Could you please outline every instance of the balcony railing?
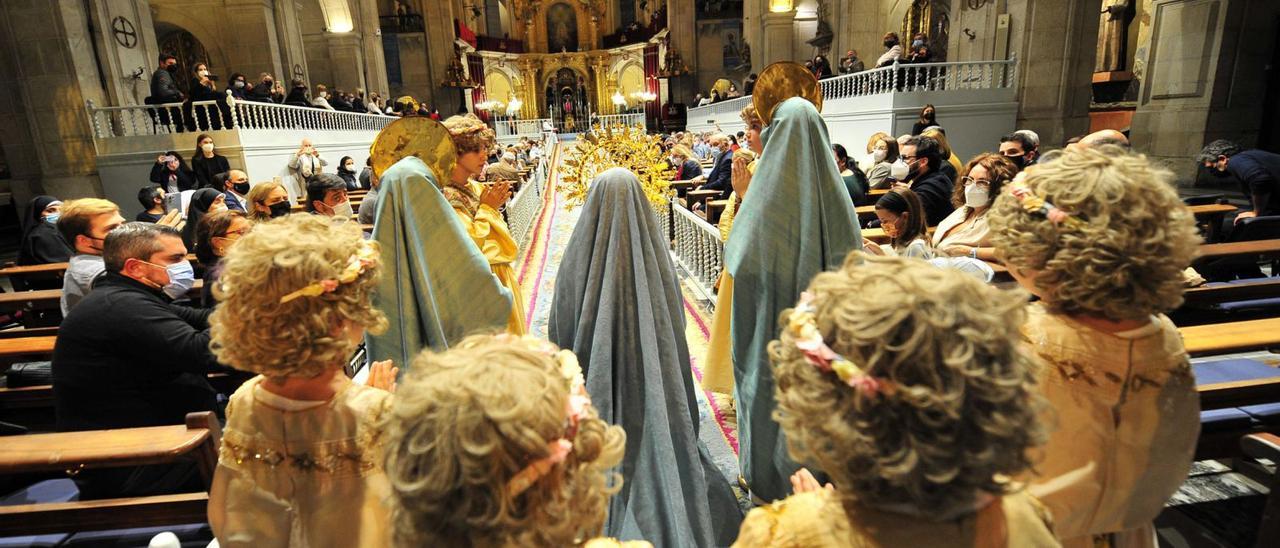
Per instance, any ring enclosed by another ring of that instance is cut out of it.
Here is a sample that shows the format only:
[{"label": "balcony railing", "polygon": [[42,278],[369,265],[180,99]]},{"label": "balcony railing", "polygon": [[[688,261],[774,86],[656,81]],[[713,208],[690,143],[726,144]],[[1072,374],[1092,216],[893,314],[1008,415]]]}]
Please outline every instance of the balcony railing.
[{"label": "balcony railing", "polygon": [[260,130],[298,130],[379,131],[396,117],[327,110],[312,108],[237,100],[229,96],[225,103],[218,101],[203,101],[190,103],[97,107],[90,101],[86,103],[95,139],[157,135],[225,129]]},{"label": "balcony railing", "polygon": [[645,126],[645,113],[625,113],[623,114],[598,115],[595,119],[597,123],[605,125]]},{"label": "balcony railing", "polygon": [[[985,90],[1011,88],[1017,84],[1017,68],[1016,57],[1008,60],[910,64],[895,64],[884,67],[822,80],[820,84],[824,101],[894,92],[945,91],[950,90]],[[753,99],[749,95],[708,105],[689,109],[688,116],[689,121],[735,115]]]},{"label": "balcony railing", "polygon": [[707,298],[714,294],[714,288],[723,267],[724,246],[718,228],[685,208],[677,199],[672,199],[668,213],[660,215],[660,219],[673,236],[673,249],[677,262],[689,273],[691,281],[695,282]]},{"label": "balcony railing", "polygon": [[550,122],[550,118],[540,118],[536,119],[507,119],[494,121],[496,134],[498,137],[521,136],[533,137],[542,134],[544,130],[544,124]]}]

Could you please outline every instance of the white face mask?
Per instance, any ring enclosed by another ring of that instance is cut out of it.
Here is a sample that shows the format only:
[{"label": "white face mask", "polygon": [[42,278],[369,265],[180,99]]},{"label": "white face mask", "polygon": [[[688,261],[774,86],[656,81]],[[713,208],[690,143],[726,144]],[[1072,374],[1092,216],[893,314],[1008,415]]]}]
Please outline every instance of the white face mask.
[{"label": "white face mask", "polygon": [[353,209],[349,201],[344,201],[342,203],[332,206],[334,211],[334,217],[340,219],[349,220],[354,213]]},{"label": "white face mask", "polygon": [[878,163],[884,161],[887,155],[887,149],[873,149],[872,156],[875,162]]},{"label": "white face mask", "polygon": [[201,146],[203,151],[207,153],[209,152],[213,152],[215,146],[211,143],[206,143]]},{"label": "white face mask", "polygon": [[894,180],[902,181],[906,179],[910,170],[908,165],[900,158],[890,166],[890,175]]},{"label": "white face mask", "polygon": [[965,202],[965,206],[972,208],[984,207],[988,205],[990,200],[988,188],[975,184],[965,186],[964,190]]}]

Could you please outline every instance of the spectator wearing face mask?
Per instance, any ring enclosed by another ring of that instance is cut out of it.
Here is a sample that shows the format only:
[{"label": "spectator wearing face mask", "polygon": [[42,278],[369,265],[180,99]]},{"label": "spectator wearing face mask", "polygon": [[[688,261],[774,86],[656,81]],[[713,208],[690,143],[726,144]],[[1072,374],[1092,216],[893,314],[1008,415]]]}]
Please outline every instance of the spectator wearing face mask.
[{"label": "spectator wearing face mask", "polygon": [[1016,166],[1005,156],[993,153],[983,153],[969,161],[965,168],[966,174],[955,187],[952,197],[952,204],[956,209],[938,224],[932,239],[932,246],[941,254],[952,256],[965,256],[977,259],[995,260],[994,250],[989,241],[988,215],[990,207],[1005,185],[1010,182],[1017,173]]},{"label": "spectator wearing face mask", "polygon": [[[144,103],[154,105],[180,103],[186,98],[176,84],[175,75],[178,69],[176,58],[172,54],[162,53],[159,58],[159,66],[152,76],[150,84],[150,96],[145,99]],[[155,121],[161,125],[179,130],[183,129],[181,123],[173,123],[181,119],[181,109],[176,107],[155,109],[156,116]]]},{"label": "spectator wearing face mask", "polygon": [[366,159],[366,164],[361,171],[357,179],[359,184],[359,188],[366,189],[371,189],[372,163],[372,158],[371,156]]},{"label": "spectator wearing face mask", "polygon": [[322,158],[310,139],[303,139],[299,149],[287,165],[297,182],[304,183],[314,176],[320,174],[327,161]]},{"label": "spectator wearing face mask", "polygon": [[249,87],[246,92],[246,98],[252,101],[268,103],[278,102],[273,95],[275,86],[275,79],[269,74],[264,72],[259,74],[258,83]]},{"label": "spectator wearing face mask", "polygon": [[230,167],[227,158],[217,153],[212,137],[207,134],[201,134],[197,137],[195,152],[193,156],[192,169],[199,188],[221,188],[215,181],[215,175],[229,171]]},{"label": "spectator wearing face mask", "polygon": [[209,214],[202,219],[196,233],[195,254],[199,262],[204,268],[203,286],[201,292],[201,304],[203,308],[212,309],[218,304],[212,290],[222,271],[220,262],[238,238],[248,233],[252,225],[243,212],[227,210]]},{"label": "spectator wearing face mask", "polygon": [[304,107],[311,107],[312,105],[308,95],[308,89],[304,81],[298,78],[294,78],[291,83],[291,88],[284,101],[285,105]]},{"label": "spectator wearing face mask", "polygon": [[349,98],[350,96],[341,90],[337,90],[334,94],[330,102],[335,111],[352,112],[354,108]]},{"label": "spectator wearing face mask", "polygon": [[870,146],[871,160],[871,165],[867,171],[868,184],[870,188],[875,189],[887,188],[891,185],[892,165],[899,161],[899,149],[897,141],[892,137],[886,134],[880,133],[878,137],[874,138]]},{"label": "spectator wearing face mask", "polygon": [[149,222],[154,223],[159,221],[166,213],[164,207],[165,190],[159,186],[150,185],[140,189],[138,195],[138,200],[144,210],[136,215],[135,222]]},{"label": "spectator wearing face mask", "polygon": [[345,156],[340,160],[337,171],[337,175],[346,183],[347,190],[355,190],[361,188],[355,170],[353,157]]},{"label": "spectator wearing face mask", "polygon": [[930,137],[918,136],[908,138],[901,148],[901,157],[906,165],[905,183],[898,183],[915,192],[920,198],[925,209],[927,226],[934,226],[951,214],[954,208],[951,201],[954,188],[953,181],[940,171],[944,161],[937,141]]},{"label": "spectator wearing face mask", "polygon": [[[58,429],[63,432],[183,424],[186,413],[216,410],[215,393],[206,380],[207,373],[220,369],[211,351],[206,310],[173,305],[174,296],[185,296],[196,280],[179,233],[171,227],[149,223],[129,223],[106,234],[102,249],[106,272],[93,291],[61,323],[52,359],[53,389]],[[83,471],[74,478],[84,499],[159,494],[201,489],[200,476],[195,465],[188,463],[178,465]]]},{"label": "spectator wearing face mask", "polygon": [[705,180],[705,184],[700,185],[699,190],[718,190],[722,191],[721,199],[727,198],[732,191],[731,180],[731,170],[733,153],[728,147],[729,140],[727,136],[721,133],[712,136],[709,140],[711,147],[711,152],[715,159],[712,171],[704,177],[700,175],[694,181]]},{"label": "spectator wearing face mask", "polygon": [[185,162],[182,156],[175,151],[169,151],[158,157],[156,162],[153,166],[149,178],[151,182],[161,186],[169,194],[195,189],[198,183],[194,174]]},{"label": "spectator wearing face mask", "polygon": [[902,58],[903,54],[903,49],[900,43],[900,39],[896,33],[890,32],[884,35],[883,40],[883,44],[886,50],[878,59],[876,63],[876,68],[892,65],[896,61]]},{"label": "spectator wearing face mask", "polygon": [[41,196],[34,197],[29,206],[29,218],[21,239],[17,265],[32,265],[65,262],[70,259],[72,250],[57,230],[55,226],[59,218],[62,205],[61,201],[51,196]]},{"label": "spectator wearing face mask", "polygon": [[236,72],[232,74],[229,79],[227,89],[236,100],[247,100],[247,92],[251,89],[247,82],[247,78],[244,74]]},{"label": "spectator wearing face mask", "polygon": [[227,210],[224,193],[213,188],[203,188],[192,194],[187,210],[186,223],[181,233],[184,244],[190,249],[195,249],[196,231],[204,216],[211,213]]},{"label": "spectator wearing face mask", "polygon": [[1020,171],[1035,163],[1037,151],[1035,146],[1030,141],[1024,133],[1014,132],[1001,137],[999,152],[1004,158],[1008,160]]},{"label": "spectator wearing face mask", "polygon": [[342,178],[332,174],[322,174],[313,178],[307,183],[306,192],[306,209],[313,214],[323,215],[351,221],[354,211],[348,199],[346,183]]},{"label": "spectator wearing face mask", "polygon": [[227,209],[235,211],[246,212],[247,196],[250,190],[250,185],[247,174],[244,171],[233,169],[223,174],[219,174],[224,181],[220,187],[224,195],[224,199]]},{"label": "spectator wearing face mask", "polygon": [[329,110],[337,110],[328,102],[329,94],[326,87],[322,84],[317,84],[315,95],[311,103],[313,107]]},{"label": "spectator wearing face mask", "polygon": [[247,197],[249,207],[247,212],[251,220],[260,222],[284,216],[290,213],[291,207],[287,192],[281,183],[272,181],[258,184],[252,187]]},{"label": "spectator wearing face mask", "polygon": [[94,198],[87,198],[63,203],[61,214],[57,221],[57,229],[67,243],[72,246],[75,253],[69,260],[68,269],[64,272],[60,307],[64,318],[91,291],[93,282],[104,271],[103,254],[103,242],[108,232],[124,223],[124,218],[120,215],[118,206],[110,201]]},{"label": "spectator wearing face mask", "polygon": [[927,43],[926,35],[917,33],[919,34],[914,35],[912,40],[909,54],[906,62],[913,63],[928,63],[932,61],[933,56],[932,52]]}]

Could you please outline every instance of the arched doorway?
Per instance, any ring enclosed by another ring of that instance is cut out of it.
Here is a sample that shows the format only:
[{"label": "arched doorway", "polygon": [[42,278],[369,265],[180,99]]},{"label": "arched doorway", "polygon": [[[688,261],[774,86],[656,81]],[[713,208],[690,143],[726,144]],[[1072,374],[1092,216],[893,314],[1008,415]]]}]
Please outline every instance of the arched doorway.
[{"label": "arched doorway", "polygon": [[183,93],[189,95],[189,89],[192,66],[196,63],[210,63],[209,55],[203,44],[192,34],[186,30],[170,24],[158,24],[156,28],[159,48],[161,52],[175,55],[178,66],[178,71],[175,75],[176,84]]}]

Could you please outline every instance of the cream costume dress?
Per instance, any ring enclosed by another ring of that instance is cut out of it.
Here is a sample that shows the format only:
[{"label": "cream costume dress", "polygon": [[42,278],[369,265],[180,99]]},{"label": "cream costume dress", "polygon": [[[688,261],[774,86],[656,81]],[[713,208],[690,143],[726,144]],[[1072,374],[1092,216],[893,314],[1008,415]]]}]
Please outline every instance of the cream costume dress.
[{"label": "cream costume dress", "polygon": [[753,509],[746,518],[734,547],[807,548],[884,548],[938,546],[988,548],[1035,548],[1060,546],[1053,534],[1048,512],[1032,497],[1024,492],[989,499],[985,505],[968,514],[949,519],[931,520],[923,516],[856,505],[850,509],[844,506],[836,493],[822,489],[792,496],[784,500]]},{"label": "cream costume dress", "polygon": [[326,547],[389,546],[391,541],[390,485],[382,469],[382,453],[385,442],[383,417],[388,415],[393,399],[388,391],[356,384],[340,373],[334,379],[335,396],[325,401],[294,400],[271,393],[261,387],[262,375],[245,382],[230,398],[217,466],[209,502],[209,518],[221,547]]},{"label": "cream costume dress", "polygon": [[1152,521],[1186,478],[1193,458],[1199,430],[1199,401],[1189,360],[1176,327],[1162,314],[1140,328],[1119,332],[1102,332],[1033,304],[1023,334],[1043,364],[1041,386],[1053,410],[1045,421],[1052,431],[1030,489],[1051,509],[1056,529],[1065,546],[1093,547],[1096,539],[1112,546],[1155,547]]}]

